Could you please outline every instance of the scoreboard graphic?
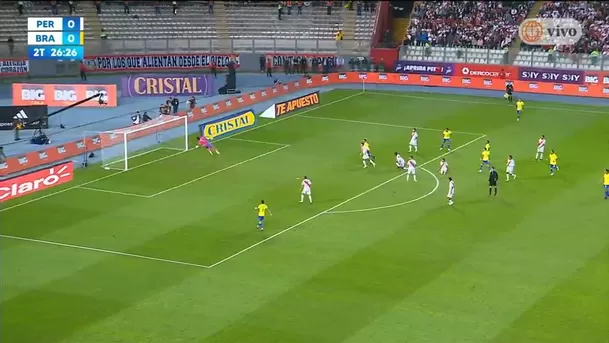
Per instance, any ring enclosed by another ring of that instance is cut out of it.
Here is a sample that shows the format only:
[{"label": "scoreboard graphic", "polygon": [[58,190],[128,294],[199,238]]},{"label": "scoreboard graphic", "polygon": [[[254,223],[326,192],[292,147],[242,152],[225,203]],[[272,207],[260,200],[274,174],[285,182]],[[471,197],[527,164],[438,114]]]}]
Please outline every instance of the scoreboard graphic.
[{"label": "scoreboard graphic", "polygon": [[81,17],[54,17],[50,18],[28,18],[28,55],[30,60],[72,60],[79,61],[84,59],[84,19]]}]

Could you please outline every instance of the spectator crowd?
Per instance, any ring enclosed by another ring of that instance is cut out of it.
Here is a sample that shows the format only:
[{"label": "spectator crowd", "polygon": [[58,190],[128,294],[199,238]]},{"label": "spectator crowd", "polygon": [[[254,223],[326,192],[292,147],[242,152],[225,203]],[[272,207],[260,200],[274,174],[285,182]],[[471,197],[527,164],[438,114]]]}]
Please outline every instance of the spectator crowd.
[{"label": "spectator crowd", "polygon": [[584,30],[584,36],[574,45],[570,47],[556,47],[561,52],[592,54],[598,53],[609,54],[609,3],[601,1],[554,1],[552,2],[546,2],[540,10],[539,17],[544,18],[572,18],[577,20],[581,23]]},{"label": "spectator crowd", "polygon": [[518,26],[526,17],[535,1],[427,1],[418,3],[415,7],[412,15],[411,24],[405,40],[407,44],[439,46],[468,47],[498,49],[508,47],[518,34]]}]

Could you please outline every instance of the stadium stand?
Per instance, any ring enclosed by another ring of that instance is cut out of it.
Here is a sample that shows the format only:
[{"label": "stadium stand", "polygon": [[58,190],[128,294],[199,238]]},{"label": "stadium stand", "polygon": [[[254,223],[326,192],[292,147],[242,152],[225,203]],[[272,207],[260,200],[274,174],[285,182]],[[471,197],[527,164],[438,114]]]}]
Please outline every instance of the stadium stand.
[{"label": "stadium stand", "polygon": [[529,1],[428,1],[418,3],[413,12],[409,32],[411,43],[423,45],[427,42],[431,45],[499,49],[509,46],[518,33],[518,26],[526,17],[534,1]]},{"label": "stadium stand", "polygon": [[601,70],[601,65],[609,63],[609,3],[600,1],[573,1],[569,2],[557,1],[548,1],[542,7],[538,17],[545,18],[574,18],[582,23],[585,35],[573,46],[566,46],[546,47],[532,51],[528,49],[521,50],[515,60],[515,64],[520,66],[529,65],[544,67],[553,67],[565,69],[578,69]]},{"label": "stadium stand", "polygon": [[116,3],[107,3],[99,16],[99,20],[109,39],[116,40],[147,39],[200,39],[217,38],[215,27],[215,17],[209,13],[208,8],[202,1],[195,1],[181,2],[176,15],[172,14],[171,6],[164,5],[158,6],[156,2],[140,2],[132,1],[130,7],[130,13],[126,15],[123,5]]},{"label": "stadium stand", "polygon": [[507,49],[518,34],[518,26],[526,17],[534,2],[530,1],[462,1],[458,2],[444,1],[428,1],[417,3],[412,13],[411,24],[405,38],[405,47],[402,53],[403,58],[411,60],[421,60],[501,64],[507,62]]},{"label": "stadium stand", "polygon": [[[235,46],[239,48],[241,43],[251,45],[251,40],[256,40],[256,45],[263,50],[293,50],[296,42],[298,50],[325,52],[336,51],[335,37],[338,29],[345,29],[345,21],[350,19],[353,23],[351,39],[362,41],[368,44],[371,38],[374,24],[374,15],[370,12],[362,12],[361,15],[356,15],[355,11],[349,11],[335,4],[330,16],[325,6],[312,4],[303,8],[301,15],[297,14],[296,1],[294,5],[290,16],[285,8],[280,21],[276,2],[242,2],[232,1],[226,11],[228,22],[229,35],[234,41]],[[347,50],[354,47],[344,46]]]}]

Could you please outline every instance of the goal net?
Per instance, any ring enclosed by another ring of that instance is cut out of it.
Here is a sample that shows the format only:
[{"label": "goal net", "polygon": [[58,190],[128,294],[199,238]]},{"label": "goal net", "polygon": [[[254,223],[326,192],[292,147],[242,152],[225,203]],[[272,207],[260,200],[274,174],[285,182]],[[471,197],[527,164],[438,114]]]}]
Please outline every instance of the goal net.
[{"label": "goal net", "polygon": [[99,140],[102,165],[105,169],[128,170],[134,166],[155,161],[173,154],[177,151],[188,151],[188,125],[186,116],[163,116],[129,128],[95,133]]}]

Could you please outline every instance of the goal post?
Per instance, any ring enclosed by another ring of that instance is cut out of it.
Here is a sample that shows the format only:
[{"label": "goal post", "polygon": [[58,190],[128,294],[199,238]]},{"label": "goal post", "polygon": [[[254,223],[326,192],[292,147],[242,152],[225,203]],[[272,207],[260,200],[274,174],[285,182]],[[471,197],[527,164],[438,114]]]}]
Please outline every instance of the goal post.
[{"label": "goal post", "polygon": [[188,116],[163,116],[144,123],[130,127],[110,131],[98,132],[92,135],[95,139],[99,139],[101,162],[102,168],[126,171],[138,164],[149,162],[167,156],[168,152],[175,151],[183,152],[189,150],[188,135]]}]

